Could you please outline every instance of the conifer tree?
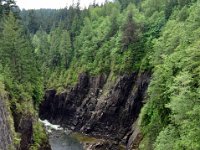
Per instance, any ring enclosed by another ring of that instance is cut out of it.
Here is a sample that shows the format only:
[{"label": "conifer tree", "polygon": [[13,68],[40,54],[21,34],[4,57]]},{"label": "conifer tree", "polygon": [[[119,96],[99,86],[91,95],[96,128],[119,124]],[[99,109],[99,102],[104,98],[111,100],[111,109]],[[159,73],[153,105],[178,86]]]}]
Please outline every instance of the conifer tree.
[{"label": "conifer tree", "polygon": [[121,43],[122,43],[122,47],[123,49],[127,49],[129,45],[131,45],[132,44],[138,40],[137,30],[137,26],[133,19],[133,15],[131,11],[130,13],[129,11],[126,23],[123,25],[122,30],[123,33]]},{"label": "conifer tree", "polygon": [[68,31],[63,31],[61,38],[59,49],[59,50],[61,57],[61,66],[65,68],[68,68],[72,59],[73,55],[72,47],[71,44],[70,35]]},{"label": "conifer tree", "polygon": [[[18,97],[17,100],[18,99],[29,99],[34,98],[35,101],[39,101],[41,98],[42,92],[42,88],[37,88],[41,86],[40,79],[37,69],[37,65],[35,59],[34,51],[29,39],[30,38],[26,35],[22,25],[21,25],[20,21],[16,19],[13,13],[11,12],[4,22],[3,30],[1,39],[0,40],[1,47],[0,48],[0,61],[3,67],[4,72],[5,76],[5,84],[8,91],[11,91],[11,96],[14,97]],[[12,82],[14,82],[14,84],[8,84]],[[11,76],[13,81],[11,81],[10,82]],[[20,98],[18,98],[23,95],[25,96]],[[20,93],[27,93],[21,95]]]}]

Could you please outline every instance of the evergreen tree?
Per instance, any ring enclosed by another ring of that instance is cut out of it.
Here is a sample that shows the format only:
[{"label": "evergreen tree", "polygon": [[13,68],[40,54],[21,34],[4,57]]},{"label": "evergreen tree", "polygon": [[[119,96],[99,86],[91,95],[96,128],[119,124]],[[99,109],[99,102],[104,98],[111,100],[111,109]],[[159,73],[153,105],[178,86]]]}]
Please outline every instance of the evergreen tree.
[{"label": "evergreen tree", "polygon": [[[170,18],[166,25],[163,29],[159,38],[158,39],[154,39],[153,52],[151,63],[154,65],[153,76],[148,92],[149,92],[149,100],[143,109],[141,115],[141,126],[146,138],[147,145],[144,149],[150,146],[154,149],[159,150],[164,149],[173,149],[177,150],[182,149],[191,149],[198,150],[200,147],[199,140],[200,142],[199,118],[199,108],[200,104],[198,100],[200,96],[199,91],[199,78],[200,72],[199,68],[200,64],[199,57],[200,59],[200,52],[198,49],[199,41],[198,34],[200,33],[198,11],[199,13],[199,4],[194,2],[191,6],[186,6],[188,3],[178,11],[177,10],[173,12],[174,16]],[[182,19],[182,12],[190,12]]]},{"label": "evergreen tree", "polygon": [[13,0],[0,0],[0,20],[1,22],[1,17],[2,19],[3,15],[8,15],[11,10],[14,10],[12,9],[17,7],[15,1]]},{"label": "evergreen tree", "polygon": [[125,23],[122,28],[123,36],[122,34],[122,39],[121,44],[122,42],[122,48],[123,50],[128,48],[128,46],[134,43],[138,40],[137,30],[137,26],[133,19],[133,14],[130,12],[129,11],[126,23]]},{"label": "evergreen tree", "polygon": [[[0,61],[4,69],[6,90],[10,91],[12,93],[10,93],[12,98],[26,99],[30,99],[36,95],[33,95],[38,93],[43,94],[37,90],[43,90],[35,87],[40,86],[39,77],[39,75],[37,71],[37,66],[35,60],[34,52],[31,44],[19,20],[17,20],[13,14],[14,13],[10,13],[6,20],[5,19],[2,36],[0,40],[1,44],[0,51]],[[40,101],[41,95],[38,95],[36,101]],[[9,84],[11,83],[9,82],[14,82],[14,84]],[[11,77],[13,81],[10,81]],[[22,94],[22,93],[26,93],[27,94]]]},{"label": "evergreen tree", "polygon": [[61,66],[61,55],[59,51],[60,44],[62,31],[61,27],[61,23],[59,27],[52,30],[50,34],[51,34],[50,39],[50,52],[49,67],[55,68]]},{"label": "evergreen tree", "polygon": [[30,10],[28,13],[28,19],[29,17],[28,25],[27,26],[31,34],[32,33],[36,33],[36,32],[39,28],[39,24],[38,26],[36,15],[34,10]]},{"label": "evergreen tree", "polygon": [[68,31],[63,31],[61,38],[59,49],[59,50],[61,57],[61,66],[67,69],[69,66],[73,56],[73,53],[71,44],[70,35]]}]

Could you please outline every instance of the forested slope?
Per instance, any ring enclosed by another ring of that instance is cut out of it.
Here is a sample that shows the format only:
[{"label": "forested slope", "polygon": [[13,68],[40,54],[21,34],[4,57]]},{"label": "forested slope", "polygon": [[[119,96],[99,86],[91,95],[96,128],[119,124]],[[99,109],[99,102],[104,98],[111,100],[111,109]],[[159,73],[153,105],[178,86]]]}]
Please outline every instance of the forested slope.
[{"label": "forested slope", "polygon": [[153,40],[153,56],[152,63],[154,67],[153,72],[153,77],[148,91],[149,99],[141,114],[141,126],[149,141],[154,143],[154,148],[159,150],[162,149],[200,149],[200,138],[199,134],[200,130],[199,125],[200,95],[199,90],[200,68],[200,55],[199,42],[200,22],[199,17],[200,9],[200,5],[199,1],[193,3],[188,1],[187,5],[183,5],[183,1],[174,8],[172,14],[166,24],[163,28],[159,38]]},{"label": "forested slope", "polygon": [[[1,122],[1,131],[2,135],[0,135],[2,140],[0,141],[1,149],[5,150],[10,149],[20,149],[24,150],[31,149],[50,149],[48,142],[47,136],[43,127],[38,121],[38,117],[37,112],[35,109],[37,107],[39,100],[41,100],[43,96],[43,86],[40,82],[41,78],[37,65],[38,67],[35,57],[34,49],[31,43],[31,39],[24,28],[24,27],[19,16],[19,10],[14,1],[4,0],[0,2],[0,91],[1,111],[0,118],[2,118],[3,122]],[[2,146],[2,142],[10,145]]]},{"label": "forested slope", "polygon": [[[66,19],[60,21],[57,25],[52,27],[50,33],[41,28],[33,36],[33,43],[36,49],[36,53],[42,62],[42,72],[49,77],[46,86],[51,87],[64,87],[67,83],[72,84],[77,83],[78,75],[83,72],[87,72],[92,75],[97,75],[103,73],[108,74],[112,73],[113,77],[122,74],[140,70],[140,65],[144,56],[146,55],[147,49],[145,43],[147,38],[143,31],[145,28],[145,18],[143,13],[139,12],[138,8],[134,4],[130,4],[126,9],[121,9],[121,4],[118,2],[112,3],[108,2],[105,6],[91,6],[86,10],[80,10],[78,4],[66,12]],[[65,22],[72,18],[73,21]]]}]

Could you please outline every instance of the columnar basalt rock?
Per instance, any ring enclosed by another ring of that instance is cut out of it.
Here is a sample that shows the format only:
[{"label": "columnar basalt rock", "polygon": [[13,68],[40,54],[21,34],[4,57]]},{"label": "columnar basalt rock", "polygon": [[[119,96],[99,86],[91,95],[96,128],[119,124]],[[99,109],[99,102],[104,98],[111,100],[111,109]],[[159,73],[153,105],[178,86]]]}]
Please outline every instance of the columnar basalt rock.
[{"label": "columnar basalt rock", "polygon": [[60,124],[65,127],[71,128],[73,130],[82,132],[94,136],[106,138],[127,144],[134,130],[132,126],[137,119],[141,109],[143,105],[143,103],[150,80],[150,72],[145,72],[140,74],[136,73],[129,75],[124,75],[118,78],[118,80],[111,86],[109,88],[105,87],[108,81],[106,75],[101,75],[97,77],[91,77],[86,74],[81,74],[78,81],[77,85],[73,88],[63,93],[57,94],[56,90],[48,90],[45,95],[44,101],[40,106],[40,115],[41,119],[47,119],[53,123]]}]

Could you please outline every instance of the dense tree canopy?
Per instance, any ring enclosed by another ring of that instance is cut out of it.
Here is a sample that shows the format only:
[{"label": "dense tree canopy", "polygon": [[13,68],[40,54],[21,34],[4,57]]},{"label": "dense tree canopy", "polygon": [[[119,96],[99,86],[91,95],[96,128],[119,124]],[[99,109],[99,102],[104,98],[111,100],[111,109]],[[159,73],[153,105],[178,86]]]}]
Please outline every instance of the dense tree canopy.
[{"label": "dense tree canopy", "polygon": [[[141,114],[141,123],[144,133],[150,138],[149,142],[155,142],[152,147],[158,150],[165,149],[200,149],[199,141],[200,141],[198,134],[199,134],[198,120],[199,116],[198,112],[199,108],[199,78],[200,72],[199,68],[200,64],[200,52],[198,47],[199,43],[198,35],[200,30],[198,23],[199,2],[183,7],[181,2],[179,9],[175,9],[162,31],[161,36],[153,41],[154,45],[153,46],[154,53],[152,59],[152,64],[154,65],[153,76],[149,90],[149,101],[144,108]],[[183,13],[189,12],[187,16],[183,16]]]}]

